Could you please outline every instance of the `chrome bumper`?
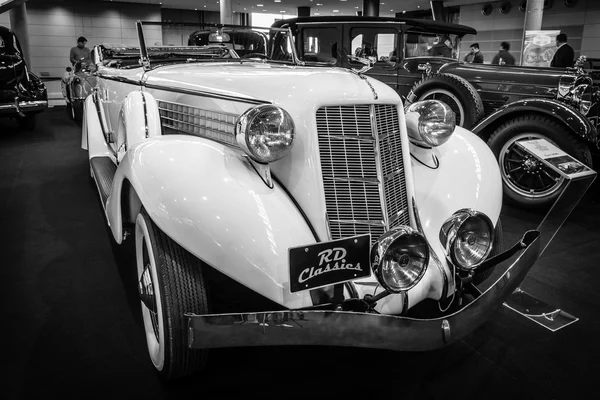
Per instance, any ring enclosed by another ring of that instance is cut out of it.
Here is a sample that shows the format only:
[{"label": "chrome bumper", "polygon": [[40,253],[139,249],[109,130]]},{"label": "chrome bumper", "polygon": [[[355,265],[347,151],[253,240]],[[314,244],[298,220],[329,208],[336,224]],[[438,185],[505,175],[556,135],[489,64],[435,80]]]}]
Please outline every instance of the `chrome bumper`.
[{"label": "chrome bumper", "polygon": [[21,112],[39,111],[44,109],[48,107],[48,100],[37,100],[35,101],[24,101],[5,104],[0,104],[0,114],[17,114]]},{"label": "chrome bumper", "polygon": [[513,257],[514,261],[508,266],[503,274],[492,286],[473,301],[458,311],[439,318],[427,319],[418,319],[380,314],[338,311],[296,310],[234,314],[197,315],[187,314],[189,331],[188,344],[191,349],[256,346],[321,345],[376,348],[403,351],[423,351],[441,348],[466,336],[489,319],[519,285],[537,259],[540,253],[539,231],[528,231],[521,240],[519,250]]}]

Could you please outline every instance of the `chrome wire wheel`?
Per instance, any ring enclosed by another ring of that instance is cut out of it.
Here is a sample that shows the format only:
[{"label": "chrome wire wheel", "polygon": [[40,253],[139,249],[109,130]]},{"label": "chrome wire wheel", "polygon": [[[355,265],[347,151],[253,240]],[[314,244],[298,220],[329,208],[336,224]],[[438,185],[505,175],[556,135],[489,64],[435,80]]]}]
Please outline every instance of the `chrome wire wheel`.
[{"label": "chrome wire wheel", "polygon": [[449,91],[444,89],[437,88],[428,91],[423,94],[419,99],[420,101],[427,100],[438,100],[443,102],[449,106],[455,114],[456,118],[456,126],[463,126],[465,121],[465,112],[463,106],[461,102],[456,95]]},{"label": "chrome wire wheel", "polygon": [[140,296],[143,322],[145,334],[149,355],[153,364],[158,371],[163,370],[165,359],[165,343],[164,330],[163,307],[161,294],[154,254],[149,238],[148,228],[144,219],[141,215],[138,215],[136,222],[136,260],[138,284],[138,292]]},{"label": "chrome wire wheel", "polygon": [[544,139],[555,145],[557,145],[546,136],[534,133],[524,133],[515,136],[508,140],[502,147],[499,154],[499,164],[503,181],[509,188],[521,196],[533,199],[545,198],[553,194],[558,191],[564,182],[564,178],[557,173],[546,166],[516,144],[519,140]]}]

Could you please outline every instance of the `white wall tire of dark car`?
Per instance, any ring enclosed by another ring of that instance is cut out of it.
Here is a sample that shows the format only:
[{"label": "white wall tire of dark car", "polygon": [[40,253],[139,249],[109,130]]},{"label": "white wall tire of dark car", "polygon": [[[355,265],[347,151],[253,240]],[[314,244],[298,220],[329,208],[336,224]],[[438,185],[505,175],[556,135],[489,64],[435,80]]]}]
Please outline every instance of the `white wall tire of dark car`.
[{"label": "white wall tire of dark car", "polygon": [[585,164],[591,167],[592,159],[590,150],[586,143],[576,137],[557,121],[542,115],[528,115],[518,117],[503,123],[494,131],[488,140],[488,144],[498,160],[503,183],[504,193],[506,200],[514,205],[524,208],[531,208],[546,209],[552,205],[560,194],[560,189],[564,182],[564,178],[540,163],[517,146],[516,143],[521,140],[538,139],[545,139]]},{"label": "white wall tire of dark car", "polygon": [[484,109],[482,100],[479,94],[473,86],[468,81],[461,77],[455,75],[454,74],[432,74],[415,83],[411,91],[407,97],[408,104],[418,101],[427,100],[439,100],[447,104],[456,113],[456,124],[465,128],[469,129],[476,125],[484,116]]},{"label": "white wall tire of dark car", "polygon": [[207,294],[202,271],[202,262],[173,241],[155,225],[143,207],[136,219],[135,236],[136,266],[139,292],[141,303],[144,330],[150,358],[157,372],[162,378],[169,380],[187,376],[202,368],[206,364],[207,350],[190,350],[187,345],[188,341],[188,331],[184,313],[206,314],[208,310]]}]

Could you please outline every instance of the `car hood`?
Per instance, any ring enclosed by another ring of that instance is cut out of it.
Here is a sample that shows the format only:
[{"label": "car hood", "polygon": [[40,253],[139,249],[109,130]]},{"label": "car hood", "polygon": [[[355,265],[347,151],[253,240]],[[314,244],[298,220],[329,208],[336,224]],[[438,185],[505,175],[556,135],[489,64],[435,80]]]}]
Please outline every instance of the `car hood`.
[{"label": "car hood", "polygon": [[537,67],[514,66],[483,64],[476,64],[457,62],[443,65],[439,70],[440,73],[449,73],[458,75],[470,81],[502,81],[506,84],[515,83],[526,83],[530,85],[556,86],[562,76],[568,75],[564,69]]},{"label": "car hood", "polygon": [[[372,79],[362,79],[355,73],[343,68],[303,67],[252,62],[242,63],[223,63],[199,66],[195,64],[162,67],[147,73],[146,86],[170,87],[174,89],[191,90],[226,96],[233,96],[246,99],[282,104],[289,103],[294,98],[328,99],[332,97],[331,85],[334,81],[336,86],[347,89],[343,92],[344,100],[362,103],[373,102],[375,98],[385,97],[393,101],[398,101],[394,91]],[[340,92],[336,90],[336,98],[339,99]],[[257,80],[262,83],[257,86]]]}]

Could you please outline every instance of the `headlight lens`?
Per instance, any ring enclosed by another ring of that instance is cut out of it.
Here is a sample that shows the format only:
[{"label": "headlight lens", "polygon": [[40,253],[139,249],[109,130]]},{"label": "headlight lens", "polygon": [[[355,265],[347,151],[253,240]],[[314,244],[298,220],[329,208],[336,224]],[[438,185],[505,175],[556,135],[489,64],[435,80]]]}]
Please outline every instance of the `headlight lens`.
[{"label": "headlight lens", "polygon": [[291,116],[283,109],[279,107],[271,105],[260,105],[250,109],[240,116],[237,121],[235,131],[236,141],[253,160],[262,163],[267,163],[275,161],[284,156],[291,148],[293,144],[295,133],[295,127]]},{"label": "headlight lens", "polygon": [[483,213],[470,209],[464,209],[458,211],[445,221],[440,231],[440,240],[451,262],[457,267],[464,270],[470,270],[479,266],[487,257],[491,253],[494,237],[494,228],[490,219]]},{"label": "headlight lens", "polygon": [[590,85],[586,84],[581,84],[576,87],[573,91],[573,97],[576,103],[579,107],[581,113],[585,116],[587,115],[592,105],[593,89]]},{"label": "headlight lens", "polygon": [[455,114],[447,104],[437,100],[426,100],[413,103],[405,109],[408,133],[409,136],[429,146],[439,146],[447,141],[455,130],[456,120]]},{"label": "headlight lens", "polygon": [[429,261],[429,248],[425,238],[422,234],[407,226],[400,226],[391,229],[380,237],[374,244],[371,251],[371,267],[379,283],[388,291],[394,293],[404,292],[415,286],[424,275]]}]

